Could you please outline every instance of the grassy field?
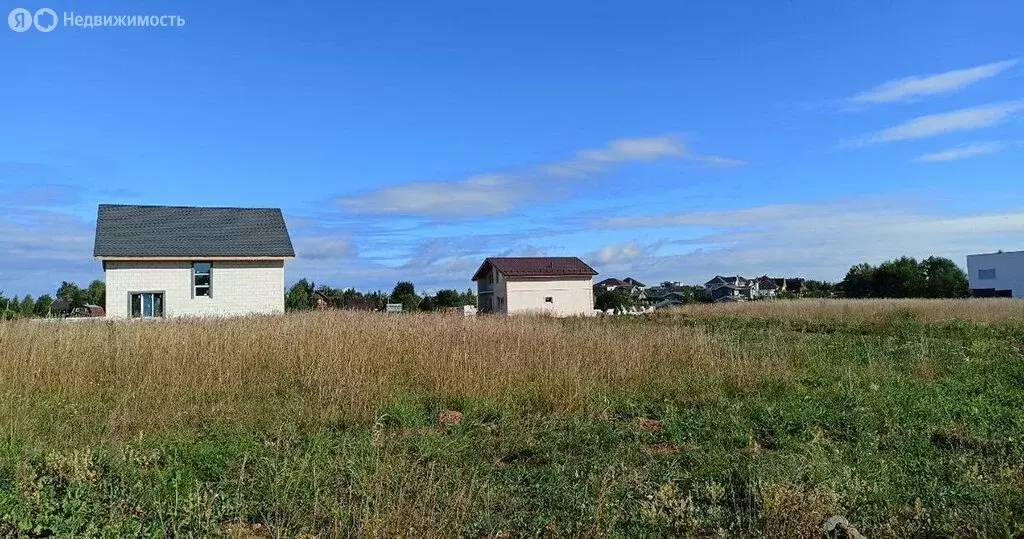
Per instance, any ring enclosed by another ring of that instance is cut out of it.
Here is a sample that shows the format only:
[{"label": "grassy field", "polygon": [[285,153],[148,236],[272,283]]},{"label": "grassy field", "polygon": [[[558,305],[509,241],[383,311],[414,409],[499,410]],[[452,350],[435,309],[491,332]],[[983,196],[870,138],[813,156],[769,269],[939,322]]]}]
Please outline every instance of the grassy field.
[{"label": "grassy field", "polygon": [[[737,536],[820,537],[823,521],[842,514],[868,537],[1024,535],[1024,302],[1005,300],[935,301],[787,301],[686,308],[650,317],[567,319],[313,313],[261,318],[145,323],[0,322],[0,536],[202,536],[267,537],[428,536]],[[448,409],[464,414],[460,424],[440,425],[437,415]]]}]

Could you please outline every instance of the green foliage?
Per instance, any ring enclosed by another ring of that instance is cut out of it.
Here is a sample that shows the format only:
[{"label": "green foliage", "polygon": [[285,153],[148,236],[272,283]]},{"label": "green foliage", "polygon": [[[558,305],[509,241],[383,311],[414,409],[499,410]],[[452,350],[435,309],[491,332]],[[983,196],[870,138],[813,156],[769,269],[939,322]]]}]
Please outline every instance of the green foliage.
[{"label": "green foliage", "polygon": [[391,303],[402,303],[404,312],[414,312],[418,310],[422,299],[415,294],[415,288],[412,282],[405,281],[401,281],[396,284],[388,301]]},{"label": "green foliage", "polygon": [[462,296],[457,290],[449,289],[444,289],[438,291],[435,295],[435,301],[438,309],[458,307],[462,306]]},{"label": "green foliage", "polygon": [[873,276],[875,272],[875,268],[871,264],[865,263],[861,263],[850,268],[841,284],[845,296],[851,298],[865,298],[873,296]]},{"label": "green foliage", "polygon": [[34,313],[35,302],[31,295],[27,295],[20,301],[19,312],[24,316],[32,316]]},{"label": "green foliage", "polygon": [[47,294],[43,294],[36,300],[33,311],[35,315],[40,317],[48,315],[53,302],[53,298]]},{"label": "green foliage", "polygon": [[307,310],[313,308],[312,294],[314,290],[314,284],[303,277],[293,285],[288,291],[285,296],[285,307],[289,310]]},{"label": "green foliage", "polygon": [[841,285],[845,296],[851,298],[951,298],[968,297],[970,293],[967,276],[956,264],[947,258],[933,256],[918,263],[914,258],[906,257],[886,261],[876,267],[864,262],[850,268]]},{"label": "green foliage", "polygon": [[391,294],[392,297],[407,296],[415,295],[415,288],[412,282],[404,281],[399,281],[395,286]]},{"label": "green foliage", "polygon": [[835,285],[831,282],[814,280],[809,279],[805,283],[806,291],[803,297],[812,298],[824,298],[831,297],[835,289]]},{"label": "green foliage", "polygon": [[920,267],[926,281],[924,296],[931,298],[950,298],[969,297],[971,293],[967,274],[951,260],[946,258],[932,256],[926,259],[920,263]]},{"label": "green foliage", "polygon": [[604,311],[612,310],[616,313],[620,313],[631,307],[635,306],[635,301],[628,293],[620,289],[610,290],[600,293],[595,300],[595,308]]},{"label": "green foliage", "polygon": [[438,306],[436,301],[436,297],[428,295],[428,296],[423,297],[418,306],[419,311],[434,311],[438,310]]},{"label": "green foliage", "polygon": [[56,294],[57,298],[69,302],[71,308],[81,307],[90,302],[90,298],[88,292],[80,288],[76,283],[63,281]]},{"label": "green foliage", "polygon": [[87,298],[88,303],[100,306],[105,308],[105,282],[101,280],[94,280],[89,285],[85,293]]}]

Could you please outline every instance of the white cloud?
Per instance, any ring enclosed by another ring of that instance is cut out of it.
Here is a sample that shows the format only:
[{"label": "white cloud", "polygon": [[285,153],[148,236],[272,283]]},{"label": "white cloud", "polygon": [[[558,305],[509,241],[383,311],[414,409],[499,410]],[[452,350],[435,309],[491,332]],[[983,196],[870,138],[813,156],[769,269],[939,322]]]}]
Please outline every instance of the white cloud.
[{"label": "white cloud", "polygon": [[358,213],[416,215],[434,218],[495,215],[506,213],[531,194],[531,188],[517,177],[497,174],[485,174],[454,182],[429,182],[413,183],[384,188],[362,196],[338,198],[337,202],[346,209]]},{"label": "white cloud", "polygon": [[912,99],[916,97],[949,93],[957,91],[967,86],[982,80],[993,77],[1016,65],[1019,61],[1014,59],[981,65],[965,69],[954,70],[938,74],[913,76],[895,80],[889,81],[851,98],[854,103],[862,104],[881,103],[903,101]]},{"label": "white cloud", "polygon": [[4,208],[0,216],[0,250],[4,255],[4,263],[0,265],[0,289],[8,296],[30,293],[35,296],[45,293],[53,295],[62,280],[75,281],[84,286],[93,279],[102,278],[101,264],[93,259],[92,254],[94,235],[94,226],[92,222],[59,212],[10,208]]},{"label": "white cloud", "polygon": [[614,244],[606,245],[597,250],[586,255],[586,260],[598,264],[612,264],[641,258],[648,255],[651,250],[647,245],[643,245],[635,241],[633,241],[623,244]]},{"label": "white cloud", "polygon": [[819,204],[763,206],[719,211],[693,212],[634,218],[613,218],[598,224],[613,227],[665,227],[676,237],[689,235],[691,239],[669,241],[661,250],[674,250],[677,254],[639,257],[614,263],[615,272],[633,274],[650,280],[669,279],[698,283],[715,274],[764,274],[795,275],[834,280],[840,279],[851,265],[864,261],[875,262],[904,255],[919,257],[947,256],[963,266],[966,254],[1004,249],[1024,243],[1024,210],[961,215],[943,215],[910,210],[896,202],[849,200]]},{"label": "white cloud", "polygon": [[613,140],[602,149],[591,149],[579,151],[574,158],[568,161],[542,166],[542,171],[555,176],[576,176],[601,171],[612,165],[629,162],[647,162],[662,158],[680,158],[688,156],[690,152],[677,137],[659,137]]},{"label": "white cloud", "polygon": [[996,125],[1004,121],[1012,115],[1024,109],[1024,101],[1011,101],[961,109],[950,112],[917,117],[905,123],[844,143],[849,146],[861,146],[871,144],[926,138],[952,132],[979,129]]},{"label": "white cloud", "polygon": [[349,257],[353,255],[353,248],[351,240],[347,237],[317,236],[294,238],[293,242],[297,257],[301,259],[316,260],[335,260]]},{"label": "white cloud", "polygon": [[650,162],[661,159],[689,160],[711,168],[744,165],[742,161],[719,156],[695,154],[689,150],[680,138],[672,136],[655,137],[613,140],[603,148],[578,151],[570,160],[538,165],[514,174],[487,173],[456,181],[417,182],[383,188],[364,195],[338,198],[336,202],[352,212],[372,214],[392,214],[439,218],[462,218],[505,214],[542,193],[548,198],[564,196],[571,185],[565,183],[553,184],[552,179],[582,179],[627,163]]},{"label": "white cloud", "polygon": [[919,156],[914,160],[920,162],[945,162],[965,159],[982,155],[997,153],[1001,151],[1005,148],[1005,144],[998,142],[989,142],[962,146]]}]

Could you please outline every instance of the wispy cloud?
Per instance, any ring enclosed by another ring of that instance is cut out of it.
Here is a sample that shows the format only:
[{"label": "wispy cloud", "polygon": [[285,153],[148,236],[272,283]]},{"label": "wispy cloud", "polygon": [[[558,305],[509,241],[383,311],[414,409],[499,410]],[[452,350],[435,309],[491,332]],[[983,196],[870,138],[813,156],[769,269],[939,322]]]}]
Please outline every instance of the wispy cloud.
[{"label": "wispy cloud", "polygon": [[664,159],[687,161],[706,167],[727,167],[744,165],[744,161],[720,156],[698,154],[690,150],[681,138],[676,136],[653,137],[613,140],[601,148],[577,151],[570,159],[528,167],[515,173],[484,173],[460,180],[416,182],[386,187],[361,195],[337,198],[336,202],[344,208],[354,213],[403,215],[433,218],[466,218],[506,214],[528,201],[536,199],[541,193],[547,198],[564,196],[574,184],[554,180],[579,180],[610,171],[616,167],[630,163],[647,163]]},{"label": "wispy cloud", "polygon": [[915,161],[932,163],[937,162],[946,162],[966,159],[978,156],[997,153],[1005,149],[1006,144],[1001,142],[988,142],[961,146],[937,152],[925,154],[916,158]]},{"label": "wispy cloud", "polygon": [[598,222],[597,226],[659,228],[671,229],[671,235],[689,239],[668,241],[661,249],[675,254],[650,254],[630,259],[611,260],[599,270],[603,273],[626,273],[653,280],[666,278],[698,283],[715,274],[791,274],[838,280],[851,265],[864,261],[877,261],[903,255],[922,257],[933,255],[949,256],[962,265],[966,254],[999,249],[1018,243],[1024,236],[1024,210],[960,215],[946,215],[916,211],[893,201],[843,200],[820,204],[770,205],[718,211],[690,212],[637,217],[617,217]]},{"label": "wispy cloud", "polygon": [[354,213],[415,215],[436,218],[450,218],[466,216],[486,216],[506,213],[532,194],[532,188],[516,176],[500,174],[481,174],[464,180],[452,182],[421,182],[383,188],[361,196],[338,198],[337,203]]},{"label": "wispy cloud", "polygon": [[937,74],[912,76],[886,82],[876,87],[856,95],[850,100],[856,104],[872,104],[905,101],[924,96],[952,93],[982,80],[996,76],[1018,64],[1018,59],[1011,59],[968,68],[949,71]]},{"label": "wispy cloud", "polygon": [[605,245],[595,251],[591,252],[586,255],[586,259],[590,262],[603,265],[620,263],[637,259],[642,258],[649,255],[653,250],[652,246],[633,241],[621,244],[611,244]]},{"label": "wispy cloud", "polygon": [[1024,109],[1024,101],[1017,100],[961,109],[950,112],[917,117],[902,124],[855,139],[842,142],[843,146],[861,146],[880,143],[926,138],[953,132],[981,129],[999,124],[1014,114]]}]

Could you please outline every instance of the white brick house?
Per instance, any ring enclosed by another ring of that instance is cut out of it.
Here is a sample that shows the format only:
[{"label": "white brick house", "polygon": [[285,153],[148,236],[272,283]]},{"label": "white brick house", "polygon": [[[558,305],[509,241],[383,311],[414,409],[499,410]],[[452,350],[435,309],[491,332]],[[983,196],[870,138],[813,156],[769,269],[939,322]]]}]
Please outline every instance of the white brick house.
[{"label": "white brick house", "polygon": [[486,259],[473,277],[478,287],[478,313],[514,314],[521,313],[549,314],[555,316],[594,315],[594,300],[592,278],[598,273],[577,257],[492,257]]},{"label": "white brick house", "polygon": [[99,205],[94,256],[103,263],[106,285],[106,316],[110,318],[142,318],[188,316],[225,316],[284,312],[284,262],[295,255],[280,209],[217,208],[118,205]]}]

